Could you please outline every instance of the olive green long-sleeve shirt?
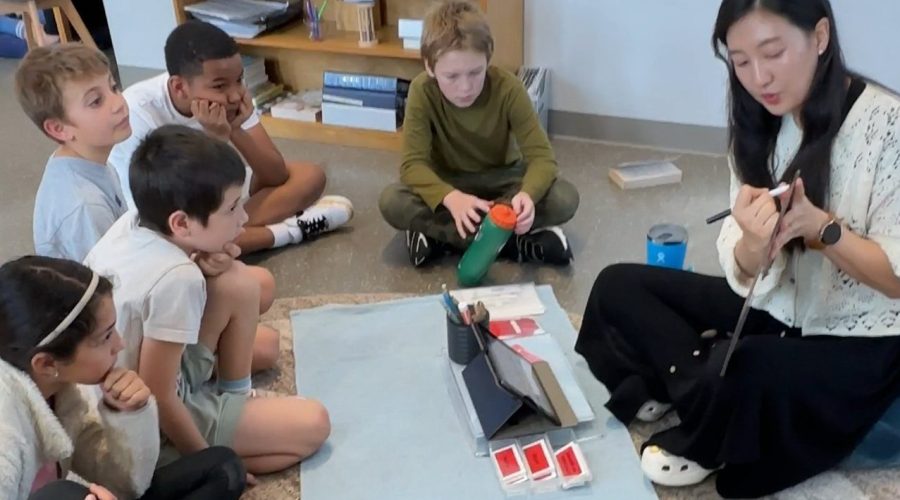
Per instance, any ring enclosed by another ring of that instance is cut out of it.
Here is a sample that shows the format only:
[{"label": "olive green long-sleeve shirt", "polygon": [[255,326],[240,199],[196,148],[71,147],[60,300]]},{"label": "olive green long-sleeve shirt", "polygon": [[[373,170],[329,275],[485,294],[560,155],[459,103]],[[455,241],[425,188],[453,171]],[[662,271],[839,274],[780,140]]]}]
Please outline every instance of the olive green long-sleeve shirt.
[{"label": "olive green long-sleeve shirt", "polygon": [[401,181],[422,197],[431,210],[435,210],[454,187],[444,179],[468,173],[474,175],[490,169],[509,168],[520,161],[524,161],[525,169],[521,190],[529,194],[535,203],[541,200],[557,177],[558,167],[546,133],[542,128],[526,90],[518,78],[505,70],[490,65],[487,71],[484,89],[475,102],[468,108],[458,108],[443,97],[436,81],[424,72],[414,79],[409,90],[403,129],[403,160],[401,166]]}]

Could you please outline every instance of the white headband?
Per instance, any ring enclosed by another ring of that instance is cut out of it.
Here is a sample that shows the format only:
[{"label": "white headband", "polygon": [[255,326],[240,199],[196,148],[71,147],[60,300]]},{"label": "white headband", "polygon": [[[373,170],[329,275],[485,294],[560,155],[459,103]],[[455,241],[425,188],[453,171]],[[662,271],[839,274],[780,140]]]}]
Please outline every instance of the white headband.
[{"label": "white headband", "polygon": [[78,315],[83,311],[95,292],[99,282],[99,275],[93,272],[90,283],[79,301],[68,314],[56,327],[52,332],[39,342],[38,347],[43,347],[54,340],[67,328],[68,328]]}]

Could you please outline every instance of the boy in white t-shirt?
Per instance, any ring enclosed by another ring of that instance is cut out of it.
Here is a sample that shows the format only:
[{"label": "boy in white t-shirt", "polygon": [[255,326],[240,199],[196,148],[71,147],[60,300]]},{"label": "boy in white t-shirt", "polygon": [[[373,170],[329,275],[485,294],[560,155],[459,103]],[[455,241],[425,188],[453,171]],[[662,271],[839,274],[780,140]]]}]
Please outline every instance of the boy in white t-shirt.
[{"label": "boy in white t-shirt", "polygon": [[[220,257],[238,253],[233,242],[248,219],[240,192],[246,173],[240,157],[230,146],[191,128],[169,124],[150,133],[135,150],[130,170],[131,186],[136,208],[120,218],[90,252],[85,264],[112,281],[116,298],[117,326],[127,344],[120,362],[139,373],[158,401],[162,439],[160,465],[213,445],[230,446],[238,453],[251,473],[269,473],[287,468],[315,452],[331,432],[327,411],[316,401],[294,397],[260,398],[250,396],[251,353],[259,316],[259,285],[242,262]],[[200,265],[196,255],[218,255],[220,259]],[[215,368],[217,383],[210,383]]]},{"label": "boy in white t-shirt", "polygon": [[249,197],[246,207],[249,220],[237,242],[244,254],[305,241],[342,226],[352,217],[352,203],[342,196],[322,196],[326,183],[325,172],[318,166],[308,162],[286,162],[260,123],[249,92],[243,82],[243,66],[236,42],[223,31],[208,23],[190,21],[175,28],[166,41],[165,50],[167,73],[132,85],[123,92],[130,108],[131,138],[116,146],[110,156],[110,162],[118,171],[129,206],[133,206],[128,171],[131,156],[142,139],[157,127],[168,124],[178,124],[205,131],[209,135],[231,144],[241,153],[250,171],[245,182],[244,195]]}]

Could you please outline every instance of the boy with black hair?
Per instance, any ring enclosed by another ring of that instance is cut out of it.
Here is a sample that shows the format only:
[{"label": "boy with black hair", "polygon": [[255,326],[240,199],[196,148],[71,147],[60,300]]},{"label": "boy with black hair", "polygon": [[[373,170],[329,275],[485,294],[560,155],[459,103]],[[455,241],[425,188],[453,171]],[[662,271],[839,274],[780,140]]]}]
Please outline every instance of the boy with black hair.
[{"label": "boy with black hair", "polygon": [[131,206],[132,194],[129,186],[128,167],[132,154],[142,139],[157,127],[168,124],[180,124],[199,130],[230,144],[240,153],[249,167],[242,194],[249,198],[246,207],[249,218],[244,233],[236,240],[244,254],[305,241],[344,225],[352,216],[352,203],[342,196],[322,196],[326,181],[324,171],[317,165],[307,162],[286,162],[261,124],[243,80],[242,60],[236,42],[223,31],[208,23],[189,21],[175,28],[166,41],[165,50],[167,73],[132,85],[124,93],[131,111],[132,138],[114,147],[110,160],[122,179],[122,188]]},{"label": "boy with black hair", "polygon": [[[94,247],[85,263],[114,283],[118,327],[126,343],[122,364],[137,371],[158,400],[162,435],[161,465],[214,444],[232,447],[242,458],[250,473],[268,473],[286,468],[315,452],[331,432],[328,414],[320,402],[294,397],[270,398],[251,397],[250,374],[252,348],[259,316],[259,286],[242,263],[231,259],[203,269],[191,258],[194,254],[227,255],[235,251],[233,242],[248,219],[241,192],[246,173],[240,157],[230,146],[199,131],[181,125],[167,125],[152,131],[135,150],[129,170],[135,209],[121,218]],[[217,386],[208,383],[216,369]]]}]

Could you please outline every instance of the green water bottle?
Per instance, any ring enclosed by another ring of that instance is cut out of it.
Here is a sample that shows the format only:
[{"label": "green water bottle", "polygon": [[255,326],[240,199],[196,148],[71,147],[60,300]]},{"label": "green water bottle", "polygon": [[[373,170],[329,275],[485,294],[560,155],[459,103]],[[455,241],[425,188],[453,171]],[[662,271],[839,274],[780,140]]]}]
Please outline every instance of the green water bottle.
[{"label": "green water bottle", "polygon": [[483,278],[512,233],[516,223],[516,214],[510,206],[497,204],[493,206],[482,222],[474,239],[460,260],[458,267],[458,280],[461,285],[467,287],[478,285]]}]

